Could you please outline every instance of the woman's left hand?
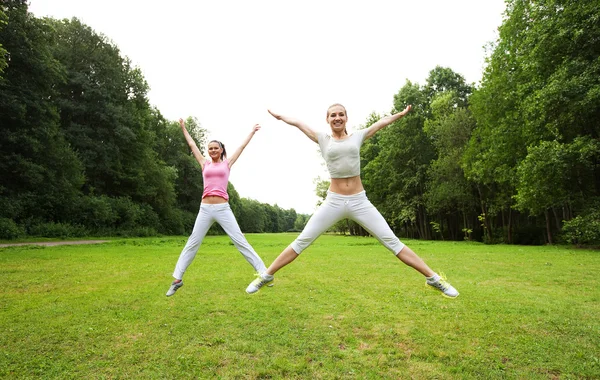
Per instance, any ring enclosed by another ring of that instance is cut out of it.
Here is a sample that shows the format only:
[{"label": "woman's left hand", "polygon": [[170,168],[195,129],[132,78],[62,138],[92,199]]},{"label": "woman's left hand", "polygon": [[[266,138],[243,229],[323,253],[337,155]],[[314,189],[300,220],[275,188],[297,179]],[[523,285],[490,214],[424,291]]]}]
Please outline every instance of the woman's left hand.
[{"label": "woman's left hand", "polygon": [[403,116],[407,114],[412,109],[412,105],[408,105],[404,110],[399,113]]}]

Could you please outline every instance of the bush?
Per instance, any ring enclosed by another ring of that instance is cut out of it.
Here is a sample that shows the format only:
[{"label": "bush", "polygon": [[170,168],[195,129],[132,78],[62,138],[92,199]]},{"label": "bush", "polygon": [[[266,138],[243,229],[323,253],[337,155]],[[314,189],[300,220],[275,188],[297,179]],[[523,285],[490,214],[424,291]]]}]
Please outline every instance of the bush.
[{"label": "bush", "polygon": [[[159,217],[150,205],[135,203],[130,197],[110,197],[104,195],[100,196],[86,196],[81,198],[77,207],[78,212],[73,220],[77,224],[85,225],[92,232],[102,235],[120,235],[147,236],[148,231],[156,231],[160,226],[160,222]],[[144,232],[134,233],[138,228],[142,228]]]},{"label": "bush", "polygon": [[130,238],[128,237],[150,237],[159,235],[155,229],[150,227],[136,227],[136,228],[129,230],[122,230],[114,231],[114,235]]},{"label": "bush", "polygon": [[58,238],[63,238],[76,237],[87,236],[88,232],[83,226],[77,225],[73,225],[66,223],[60,223],[51,222],[47,223],[42,223],[31,226],[29,231],[29,235],[41,237]]},{"label": "bush", "polygon": [[594,210],[584,215],[580,215],[569,221],[565,221],[563,226],[562,235],[563,239],[570,244],[581,245],[600,245],[600,210]]},{"label": "bush", "polygon": [[163,215],[161,215],[162,219],[161,221],[162,227],[160,232],[170,235],[182,235],[186,233],[184,229],[183,218],[183,212],[179,209],[170,209]]},{"label": "bush", "polygon": [[140,205],[134,202],[128,197],[118,197],[114,198],[110,198],[110,202],[112,210],[118,216],[114,224],[119,228],[127,230],[137,228],[139,224],[142,224],[144,211]]},{"label": "bush", "polygon": [[104,196],[86,196],[81,198],[77,207],[78,212],[73,220],[94,230],[100,230],[106,228],[112,228],[118,217],[117,213],[113,210],[110,197]]},{"label": "bush", "polygon": [[0,239],[12,240],[24,235],[25,232],[23,228],[16,224],[12,219],[4,218],[0,218]]},{"label": "bush", "polygon": [[150,205],[146,204],[140,205],[141,209],[141,219],[139,222],[140,225],[144,227],[148,227],[157,231],[160,227],[160,220],[159,216],[156,212]]},{"label": "bush", "polygon": [[185,211],[182,211],[182,219],[185,233],[191,233],[191,230],[192,231],[197,217],[197,213],[193,213],[188,211],[183,210]]}]

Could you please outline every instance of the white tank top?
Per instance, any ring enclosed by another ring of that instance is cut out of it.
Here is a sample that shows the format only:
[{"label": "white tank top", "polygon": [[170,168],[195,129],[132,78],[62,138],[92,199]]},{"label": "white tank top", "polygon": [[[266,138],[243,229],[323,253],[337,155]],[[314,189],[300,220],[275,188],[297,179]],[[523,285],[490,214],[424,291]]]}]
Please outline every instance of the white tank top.
[{"label": "white tank top", "polygon": [[331,178],[347,178],[360,175],[360,148],[364,140],[368,129],[363,129],[354,132],[342,140],[335,140],[331,135],[324,133],[317,133],[318,143],[320,147],[321,153],[326,162],[327,167]]}]

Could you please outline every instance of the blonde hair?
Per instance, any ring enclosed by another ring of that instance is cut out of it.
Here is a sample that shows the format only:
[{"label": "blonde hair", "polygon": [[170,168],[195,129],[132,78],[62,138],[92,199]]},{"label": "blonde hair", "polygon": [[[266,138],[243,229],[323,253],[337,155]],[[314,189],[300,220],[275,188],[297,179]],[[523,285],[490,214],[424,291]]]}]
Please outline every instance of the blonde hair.
[{"label": "blonde hair", "polygon": [[330,105],[327,110],[327,119],[329,116],[329,110],[334,107],[337,106],[339,106],[343,108],[346,115],[347,116],[348,116],[347,111],[344,105],[343,105],[339,103],[335,103],[331,105]]}]

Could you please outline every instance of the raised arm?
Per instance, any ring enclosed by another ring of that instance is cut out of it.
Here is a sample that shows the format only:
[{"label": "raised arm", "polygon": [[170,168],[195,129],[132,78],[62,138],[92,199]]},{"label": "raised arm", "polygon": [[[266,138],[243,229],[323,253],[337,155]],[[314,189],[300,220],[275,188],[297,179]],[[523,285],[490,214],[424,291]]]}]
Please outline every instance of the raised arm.
[{"label": "raised arm", "polygon": [[242,143],[231,156],[232,157],[228,157],[229,165],[230,169],[231,168],[233,164],[234,164],[250,141],[256,132],[261,128],[259,124],[255,124],[251,132]]},{"label": "raised arm", "polygon": [[313,141],[318,143],[317,135],[315,131],[310,128],[309,126],[302,122],[292,118],[275,113],[270,110],[267,111],[278,120],[281,120],[288,124],[296,127],[304,133],[307,137]]},{"label": "raised arm", "polygon": [[400,112],[393,115],[384,117],[369,127],[366,132],[365,139],[372,137],[376,132],[382,129],[390,124],[406,115],[411,110],[412,106],[408,105],[404,110]]},{"label": "raised arm", "polygon": [[184,134],[186,140],[188,144],[191,149],[194,156],[201,166],[203,169],[206,159],[201,153],[195,142],[191,136],[188,132],[185,126],[184,120],[180,118],[179,120],[180,126],[181,127]]}]

